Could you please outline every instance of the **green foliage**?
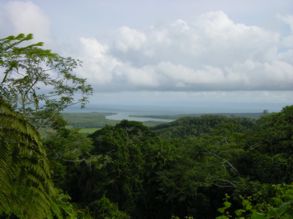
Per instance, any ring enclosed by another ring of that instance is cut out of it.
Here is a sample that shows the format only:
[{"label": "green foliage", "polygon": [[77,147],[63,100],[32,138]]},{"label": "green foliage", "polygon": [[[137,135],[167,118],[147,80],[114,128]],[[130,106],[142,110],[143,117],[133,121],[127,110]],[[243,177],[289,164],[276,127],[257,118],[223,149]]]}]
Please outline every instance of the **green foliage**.
[{"label": "green foliage", "polygon": [[93,208],[94,216],[95,218],[108,219],[129,219],[130,217],[124,212],[119,210],[117,205],[113,203],[107,198],[104,195],[102,198],[97,201],[97,203],[94,203],[90,205],[90,208]]},{"label": "green foliage", "polygon": [[[6,217],[29,218],[75,218],[79,215],[86,215],[77,211],[70,202],[70,197],[54,186],[51,175],[51,168],[59,162],[49,162],[45,148],[39,135],[32,123],[44,128],[44,124],[60,132],[65,129],[65,121],[59,116],[59,111],[78,101],[83,107],[87,100],[87,96],[92,93],[92,88],[87,84],[85,79],[79,78],[72,73],[74,69],[80,65],[80,61],[69,58],[64,58],[46,49],[42,49],[43,43],[31,43],[32,34],[20,34],[16,36],[11,36],[0,39],[0,131],[0,216]],[[71,146],[72,151],[58,149],[50,151],[50,155],[56,152],[62,152],[58,156],[74,158],[84,150],[84,146],[80,144],[80,151],[75,150],[75,144],[66,145],[69,141],[64,139],[60,143],[65,144],[67,149]],[[77,143],[82,141],[81,136],[74,137],[78,134],[68,134],[67,138],[72,139]]]},{"label": "green foliage", "polygon": [[193,136],[202,136],[207,134],[211,134],[215,130],[222,132],[226,130],[240,131],[242,132],[248,129],[254,125],[254,120],[246,118],[231,118],[223,116],[206,115],[199,117],[188,117],[182,118],[170,123],[163,124],[153,128],[153,130],[161,135],[161,136],[171,138],[181,138]]},{"label": "green foliage", "polygon": [[[220,190],[233,188],[235,179],[233,179],[236,173],[228,159],[239,152],[227,153],[228,148],[233,146],[236,137],[233,135],[221,143],[222,149],[219,145],[215,146],[212,144],[219,142],[219,137],[208,140],[205,135],[201,138],[192,138],[170,141],[166,141],[160,138],[140,123],[123,121],[114,127],[106,127],[95,132],[91,137],[94,143],[94,147],[92,153],[103,156],[107,156],[110,160],[100,169],[95,172],[91,166],[90,170],[85,164],[77,171],[83,175],[78,174],[79,179],[87,183],[78,194],[83,194],[87,199],[77,197],[72,193],[75,200],[90,203],[95,201],[102,195],[107,195],[111,201],[118,203],[119,207],[133,216],[149,218],[170,218],[172,214],[181,216],[192,215],[199,215],[206,211],[211,207],[208,202],[213,199],[212,193],[217,192],[216,186]],[[76,177],[71,180],[76,182]],[[201,198],[205,199],[204,203]]]},{"label": "green foliage", "polygon": [[58,129],[58,130],[48,134],[43,140],[46,147],[48,159],[49,159],[50,165],[53,170],[53,177],[54,183],[65,191],[66,191],[66,185],[67,173],[68,173],[67,169],[71,166],[88,160],[89,152],[92,148],[92,144],[91,140],[84,135],[78,132],[78,130],[72,129],[68,129],[64,127]]},{"label": "green foliage", "polygon": [[16,36],[10,36],[0,39],[0,66],[1,70],[0,83],[0,95],[15,108],[26,114],[30,114],[34,110],[59,111],[72,104],[78,101],[83,106],[87,101],[87,97],[92,91],[91,86],[87,84],[85,79],[80,78],[73,74],[74,69],[80,66],[80,61],[74,59],[70,57],[65,58],[46,49],[41,48],[44,43],[31,43],[33,38],[32,34],[20,34]]},{"label": "green foliage", "polygon": [[16,113],[0,98],[0,165],[0,214],[14,215],[20,218],[63,218],[67,215],[69,218],[74,215],[74,211],[68,201],[69,197],[62,195],[59,190],[54,187],[51,178],[50,170],[45,150],[42,144],[38,133],[20,114]]},{"label": "green foliage", "polygon": [[262,182],[278,184],[276,183],[289,183],[293,181],[293,110],[293,106],[286,107],[279,113],[270,114],[266,115],[256,122],[256,126],[247,134],[246,139],[245,148],[246,152],[242,156],[238,157],[237,166],[238,170],[244,175],[248,176],[253,180],[258,180]]},{"label": "green foliage", "polygon": [[293,146],[292,148],[293,140],[293,106],[287,106],[279,113],[269,114],[264,116],[259,120],[257,122],[255,129],[252,130],[248,139],[248,143],[251,148],[261,152],[266,153],[271,155],[280,154],[285,154],[287,157],[293,155]]},{"label": "green foliage", "polygon": [[[110,160],[95,175],[102,180],[98,181],[93,191],[96,191],[97,196],[106,195],[112,201],[117,203],[121,209],[129,213],[134,211],[135,206],[141,193],[142,187],[142,178],[144,162],[141,149],[148,140],[144,138],[151,134],[147,128],[139,123],[123,121],[114,127],[106,127],[98,131],[91,135],[94,143],[94,147],[92,151],[93,154],[102,155],[108,157]],[[92,196],[95,200],[97,198]]]},{"label": "green foliage", "polygon": [[[291,172],[292,156],[290,156],[290,146],[285,137],[290,141],[290,131],[293,125],[289,122],[291,112],[288,107],[279,114],[267,114],[259,120],[235,118],[228,118],[221,116],[207,116],[195,118],[186,118],[172,123],[159,126],[151,129],[138,122],[123,121],[114,126],[107,126],[90,135],[92,142],[92,148],[85,136],[81,137],[76,131],[60,129],[48,138],[48,152],[50,160],[54,160],[55,154],[60,154],[59,160],[51,161],[53,166],[55,179],[58,185],[70,195],[79,208],[87,209],[94,219],[104,212],[102,217],[116,217],[116,210],[126,212],[129,217],[138,218],[172,218],[194,218],[201,219],[212,218],[274,218],[291,217],[290,212],[292,197],[288,191],[281,186],[274,186],[274,182],[289,182]],[[223,206],[222,201],[226,194],[230,194],[226,198]],[[278,135],[273,135],[274,130],[279,131]],[[268,135],[265,130],[273,132]],[[271,151],[270,147],[276,147]],[[63,161],[69,158],[69,162]],[[279,135],[283,135],[281,140]],[[277,147],[275,143],[282,148]]]},{"label": "green foliage", "polygon": [[253,203],[254,196],[252,196],[245,198],[241,197],[242,203],[242,208],[238,209],[234,211],[234,216],[232,216],[232,212],[228,212],[233,204],[229,201],[230,197],[231,196],[227,195],[224,201],[224,206],[218,209],[222,216],[218,216],[217,219],[226,219],[230,218],[243,219],[288,219],[293,217],[293,185],[272,185],[275,193],[274,197],[268,199],[264,202],[257,202]]}]

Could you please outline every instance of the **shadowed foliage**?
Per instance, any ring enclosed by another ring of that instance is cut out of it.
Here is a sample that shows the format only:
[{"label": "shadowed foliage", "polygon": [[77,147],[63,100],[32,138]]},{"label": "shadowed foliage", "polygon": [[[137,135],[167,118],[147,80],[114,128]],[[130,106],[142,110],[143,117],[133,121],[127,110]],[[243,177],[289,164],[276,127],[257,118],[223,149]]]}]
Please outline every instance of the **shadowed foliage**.
[{"label": "shadowed foliage", "polygon": [[55,188],[52,182],[46,153],[38,133],[21,115],[13,111],[10,106],[0,99],[0,187],[0,214],[15,215],[20,218],[52,218],[54,217],[61,218],[68,213],[73,213],[71,206],[66,204],[68,196],[61,194],[59,190]]}]

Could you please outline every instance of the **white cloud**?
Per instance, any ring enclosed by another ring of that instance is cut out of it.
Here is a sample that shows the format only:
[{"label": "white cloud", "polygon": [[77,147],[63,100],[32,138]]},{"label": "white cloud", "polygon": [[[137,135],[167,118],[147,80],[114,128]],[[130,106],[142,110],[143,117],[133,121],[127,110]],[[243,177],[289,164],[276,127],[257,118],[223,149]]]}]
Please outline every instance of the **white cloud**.
[{"label": "white cloud", "polygon": [[[188,22],[180,19],[167,26],[153,26],[145,30],[139,30],[127,27],[121,27],[109,43],[102,43],[94,38],[81,38],[83,51],[84,69],[83,74],[90,78],[89,82],[98,84],[98,90],[110,91],[131,90],[165,90],[169,91],[230,90],[293,90],[293,49],[291,44],[284,42],[292,37],[292,35],[286,35],[266,30],[258,26],[250,26],[232,21],[223,11],[205,13],[192,22]],[[285,19],[285,23],[291,23],[290,16]]]},{"label": "white cloud", "polygon": [[115,59],[115,58],[108,54],[108,48],[100,43],[94,38],[81,38],[80,40],[82,48],[81,54],[83,61],[83,66],[85,66],[81,69],[82,77],[87,78],[90,83],[94,82],[95,84],[100,85],[104,85],[110,83],[113,79],[115,68],[121,64],[120,62]]},{"label": "white cloud", "polygon": [[0,12],[1,16],[0,17],[2,21],[4,21],[1,25],[2,33],[6,34],[33,33],[36,40],[46,42],[50,41],[50,22],[48,18],[42,10],[36,5],[30,1],[10,1],[2,7]]},{"label": "white cloud", "polygon": [[142,46],[146,40],[146,36],[141,32],[137,30],[129,28],[129,27],[126,26],[119,28],[117,40],[115,41],[115,45],[117,48],[117,49],[123,51],[121,52],[126,52],[130,50],[137,50],[141,49]]},{"label": "white cloud", "polygon": [[98,85],[96,89],[105,90],[103,89],[109,90],[122,89],[124,90],[143,87],[151,87],[156,86],[157,83],[154,75],[152,75],[152,69],[150,69],[146,66],[142,68],[136,68],[129,64],[121,61],[112,56],[107,46],[103,45],[94,38],[81,38],[80,41],[82,45],[82,51],[81,58],[83,61],[83,68],[79,70],[82,77],[88,78],[89,82]]}]

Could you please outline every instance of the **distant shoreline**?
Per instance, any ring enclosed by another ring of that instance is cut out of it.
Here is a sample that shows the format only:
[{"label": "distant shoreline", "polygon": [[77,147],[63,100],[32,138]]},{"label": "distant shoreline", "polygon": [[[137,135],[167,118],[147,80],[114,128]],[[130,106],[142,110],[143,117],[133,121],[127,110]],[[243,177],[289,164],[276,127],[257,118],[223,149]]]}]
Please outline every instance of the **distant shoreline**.
[{"label": "distant shoreline", "polygon": [[165,115],[129,115],[129,117],[131,117],[136,118],[136,117],[160,119],[164,119],[175,120],[184,117],[198,117],[208,115],[216,115],[232,117],[237,117],[254,118],[258,118],[262,116],[264,114],[262,113],[198,113],[194,114],[183,114]]}]

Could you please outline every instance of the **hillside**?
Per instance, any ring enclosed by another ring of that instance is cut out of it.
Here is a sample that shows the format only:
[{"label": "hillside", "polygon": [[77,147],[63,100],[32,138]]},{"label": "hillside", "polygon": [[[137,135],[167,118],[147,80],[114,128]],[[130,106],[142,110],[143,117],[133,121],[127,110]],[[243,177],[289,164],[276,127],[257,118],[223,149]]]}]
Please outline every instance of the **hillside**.
[{"label": "hillside", "polygon": [[[232,219],[238,215],[264,215],[264,218],[272,218],[268,215],[283,215],[279,218],[290,218],[290,206],[293,200],[291,183],[293,179],[292,162],[293,106],[284,108],[282,112],[265,115],[259,119],[239,118],[220,116],[187,117],[151,128],[145,126],[139,122],[122,121],[114,126],[107,126],[98,130],[89,136],[90,143],[79,144],[78,148],[83,149],[76,155],[72,154],[62,155],[73,157],[78,156],[83,162],[74,164],[55,160],[54,166],[62,167],[66,172],[54,174],[55,182],[67,193],[71,196],[73,202],[88,209],[95,218],[102,214],[95,206],[108,211],[107,215],[122,214],[121,218],[171,218],[175,216],[182,218],[188,216],[201,219],[214,218],[220,215],[231,215]],[[57,144],[51,139],[47,144],[52,145]],[[62,134],[55,142],[60,142]],[[222,200],[226,200],[224,208]],[[247,204],[252,206],[247,209]]]}]

